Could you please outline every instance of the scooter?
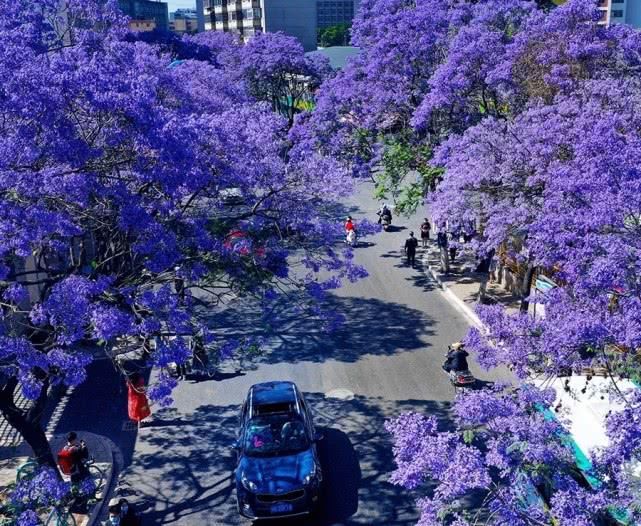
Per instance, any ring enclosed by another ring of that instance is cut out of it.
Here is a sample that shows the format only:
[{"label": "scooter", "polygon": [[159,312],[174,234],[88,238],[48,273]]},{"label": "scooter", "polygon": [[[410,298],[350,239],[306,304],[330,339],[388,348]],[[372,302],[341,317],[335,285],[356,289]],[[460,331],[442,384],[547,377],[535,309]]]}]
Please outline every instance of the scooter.
[{"label": "scooter", "polygon": [[382,226],[384,231],[387,231],[391,225],[391,216],[389,215],[383,215],[381,219]]},{"label": "scooter", "polygon": [[443,362],[442,368],[447,375],[451,383],[455,387],[471,387],[476,383],[476,379],[473,375],[468,369],[462,370],[457,371],[449,368],[448,364],[449,360],[449,352],[445,355],[446,359],[444,363]]},{"label": "scooter", "polygon": [[449,371],[448,376],[452,385],[455,387],[471,387],[476,383],[476,379],[473,375],[468,369],[463,371]]}]

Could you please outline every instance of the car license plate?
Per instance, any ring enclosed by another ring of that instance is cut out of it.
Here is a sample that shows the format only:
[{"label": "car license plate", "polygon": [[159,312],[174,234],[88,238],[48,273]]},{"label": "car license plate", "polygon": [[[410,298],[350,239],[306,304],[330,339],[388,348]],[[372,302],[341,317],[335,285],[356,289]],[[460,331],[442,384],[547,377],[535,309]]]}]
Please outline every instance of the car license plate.
[{"label": "car license plate", "polygon": [[293,509],[293,505],[289,503],[276,503],[271,506],[271,512],[274,513],[284,513],[291,512]]}]

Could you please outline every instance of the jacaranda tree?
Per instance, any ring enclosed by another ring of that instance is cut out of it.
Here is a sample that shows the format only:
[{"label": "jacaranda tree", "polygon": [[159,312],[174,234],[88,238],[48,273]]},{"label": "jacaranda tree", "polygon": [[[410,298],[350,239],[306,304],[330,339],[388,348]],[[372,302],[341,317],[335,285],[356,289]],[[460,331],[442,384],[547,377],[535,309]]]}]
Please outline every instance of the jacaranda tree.
[{"label": "jacaranda tree", "polygon": [[522,384],[520,388],[498,387],[456,398],[452,429],[439,429],[435,420],[418,414],[404,415],[387,425],[395,438],[398,469],[392,481],[412,489],[430,481],[429,495],[420,501],[422,525],[453,524],[606,524],[616,519],[635,523],[641,510],[635,470],[641,458],[641,409],[639,392],[617,393],[625,409],[607,417],[608,447],[591,453],[592,473],[587,476],[576,469],[571,448],[562,428],[546,410],[555,397],[527,384],[533,372],[545,378],[598,366],[607,372],[615,392],[619,378],[640,378],[641,291],[639,287],[641,194],[639,123],[641,38],[636,30],[623,26],[606,27],[598,23],[601,14],[593,0],[571,0],[556,8],[523,0],[437,1],[366,0],[354,25],[354,40],[362,49],[361,55],[322,88],[316,112],[299,121],[307,130],[307,140],[353,168],[375,164],[383,167],[383,185],[399,193],[412,181],[403,178],[427,158],[436,175],[428,170],[420,192],[410,192],[419,201],[436,182],[430,209],[438,224],[475,221],[483,226],[475,245],[480,256],[501,246],[512,261],[527,269],[523,305],[527,305],[531,277],[538,268],[553,276],[559,286],[545,295],[545,316],[534,319],[526,310],[510,316],[499,306],[478,308],[487,331],[471,330],[466,341],[484,367],[509,366]]},{"label": "jacaranda tree", "polygon": [[[147,42],[127,34],[127,23],[113,2],[78,0],[33,2],[0,0],[0,232],[0,412],[27,440],[40,463],[56,466],[38,418],[50,388],[58,384],[73,386],[84,381],[92,353],[82,351],[97,345],[114,360],[123,340],[140,349],[137,358],[158,371],[148,394],[154,399],[168,404],[175,381],[166,373],[169,363],[184,363],[193,353],[187,340],[194,335],[228,353],[231,347],[204,319],[231,291],[273,303],[283,289],[297,288],[312,301],[344,279],[357,279],[365,272],[351,262],[351,254],[332,249],[341,226],[324,212],[323,204],[350,189],[339,164],[299,145],[288,135],[288,121],[265,105],[248,80],[235,74],[234,61],[242,60],[239,41],[225,36],[186,37],[178,48],[169,42]],[[18,391],[34,403],[27,412],[14,404]],[[295,256],[306,271],[290,272],[290,258]],[[321,282],[316,276],[320,270],[330,270],[331,279]]]}]

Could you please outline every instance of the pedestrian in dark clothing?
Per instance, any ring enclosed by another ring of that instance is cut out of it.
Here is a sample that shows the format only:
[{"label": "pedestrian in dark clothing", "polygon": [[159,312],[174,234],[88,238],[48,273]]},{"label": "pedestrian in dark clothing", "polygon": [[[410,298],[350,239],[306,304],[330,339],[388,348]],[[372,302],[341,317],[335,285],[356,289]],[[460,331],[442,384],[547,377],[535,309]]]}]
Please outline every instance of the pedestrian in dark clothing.
[{"label": "pedestrian in dark clothing", "polygon": [[456,242],[458,242],[460,238],[460,230],[456,229],[458,230],[451,232],[451,238],[453,242],[453,243],[449,244],[449,250],[450,262],[455,262],[456,255],[457,251]]},{"label": "pedestrian in dark clothing", "polygon": [[458,342],[451,345],[448,351],[446,362],[443,366],[443,369],[448,372],[460,372],[469,370],[469,366],[467,361],[468,353],[461,342]]},{"label": "pedestrian in dark clothing", "polygon": [[423,223],[422,223],[420,228],[421,230],[421,235],[422,245],[423,247],[427,247],[430,236],[431,225],[427,218],[425,218]]},{"label": "pedestrian in dark clothing", "polygon": [[418,240],[414,237],[414,233],[410,231],[410,237],[406,240],[405,245],[405,252],[407,256],[407,262],[413,267],[415,264],[415,257],[416,251],[418,244]]},{"label": "pedestrian in dark clothing", "polygon": [[141,522],[141,519],[136,512],[134,508],[124,497],[119,500],[121,523],[120,521],[120,526],[140,526]]},{"label": "pedestrian in dark clothing", "polygon": [[437,245],[441,248],[447,248],[448,244],[447,236],[445,232],[444,231],[440,231],[437,235]]}]

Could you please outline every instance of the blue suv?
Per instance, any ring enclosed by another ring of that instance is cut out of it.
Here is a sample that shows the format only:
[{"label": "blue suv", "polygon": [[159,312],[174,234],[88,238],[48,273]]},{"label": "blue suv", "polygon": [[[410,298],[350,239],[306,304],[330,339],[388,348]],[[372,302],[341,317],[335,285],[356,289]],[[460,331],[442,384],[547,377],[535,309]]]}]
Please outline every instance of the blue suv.
[{"label": "blue suv", "polygon": [[294,383],[286,381],[260,383],[251,387],[241,410],[239,435],[235,447],[237,454],[237,466],[235,472],[238,508],[240,514],[252,520],[291,517],[313,513],[319,505],[322,475],[316,444],[321,437],[314,429],[311,412],[302,394]]}]

